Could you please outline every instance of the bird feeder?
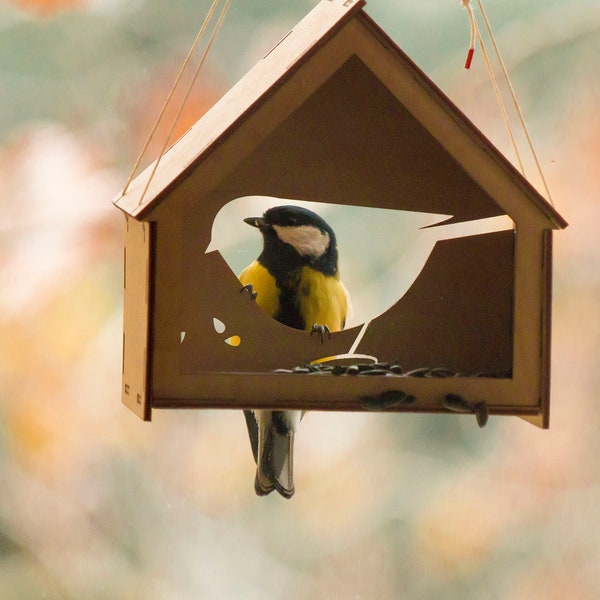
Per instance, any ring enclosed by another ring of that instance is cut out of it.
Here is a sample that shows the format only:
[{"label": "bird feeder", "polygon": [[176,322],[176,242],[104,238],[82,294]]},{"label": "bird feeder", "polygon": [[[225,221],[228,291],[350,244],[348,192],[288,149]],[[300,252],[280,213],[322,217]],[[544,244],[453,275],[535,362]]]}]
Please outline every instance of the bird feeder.
[{"label": "bird feeder", "polygon": [[[155,408],[256,408],[320,410],[370,410],[426,412],[468,411],[483,407],[491,414],[520,416],[543,428],[549,426],[552,230],[566,227],[565,221],[529,183],[364,11],[362,0],[323,0],[209,111],[163,155],[151,180],[152,164],[114,202],[125,215],[125,274],[122,402],[147,421]],[[413,285],[395,304],[364,327],[356,326],[322,339],[278,323],[256,305],[218,251],[208,251],[214,217],[227,203],[249,195],[447,215],[454,224],[507,214],[514,228],[438,241]],[[379,365],[361,365],[354,354],[376,357]]]}]

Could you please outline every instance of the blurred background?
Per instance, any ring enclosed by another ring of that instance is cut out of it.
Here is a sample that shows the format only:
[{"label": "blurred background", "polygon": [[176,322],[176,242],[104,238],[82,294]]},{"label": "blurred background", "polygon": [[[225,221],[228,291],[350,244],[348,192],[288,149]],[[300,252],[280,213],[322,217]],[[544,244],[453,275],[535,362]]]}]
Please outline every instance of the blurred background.
[{"label": "blurred background", "polygon": [[[571,225],[555,235],[554,315],[551,429],[544,432],[516,418],[494,418],[481,430],[472,416],[340,414],[311,413],[304,419],[296,444],[296,496],[290,501],[253,494],[254,466],[242,414],[231,411],[154,411],[152,424],[143,423],[120,404],[123,216],[110,202],[124,183],[210,4],[207,0],[1,0],[0,17],[0,599],[164,599],[175,598],[278,599],[452,599],[593,600],[600,597],[600,277],[598,173],[600,169],[600,4],[595,0],[486,0],[485,6],[516,88],[557,208]],[[515,160],[478,48],[470,72],[463,68],[469,41],[468,17],[458,0],[369,0],[366,10],[511,160]],[[234,3],[176,133],[181,134],[317,3],[313,0],[264,0]],[[528,159],[526,169],[541,190]]]}]

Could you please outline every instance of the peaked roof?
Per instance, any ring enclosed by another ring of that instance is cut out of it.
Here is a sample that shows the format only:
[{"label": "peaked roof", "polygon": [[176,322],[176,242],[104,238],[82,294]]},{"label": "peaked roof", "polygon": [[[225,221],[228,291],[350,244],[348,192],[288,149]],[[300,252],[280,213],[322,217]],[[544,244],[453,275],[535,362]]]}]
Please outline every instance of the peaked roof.
[{"label": "peaked roof", "polygon": [[323,0],[233,87],[184,135],[160,158],[158,168],[148,184],[155,162],[148,167],[132,181],[125,195],[119,195],[114,201],[115,205],[136,219],[142,219],[157,206],[168,191],[186,176],[253,114],[263,101],[283,86],[286,82],[306,61],[320,50],[340,28],[355,17],[359,17],[363,25],[410,71],[413,78],[444,110],[452,120],[459,123],[462,130],[506,172],[512,182],[550,222],[553,227],[562,228],[567,224],[558,213],[469,120],[381,29],[362,9],[366,0]]}]

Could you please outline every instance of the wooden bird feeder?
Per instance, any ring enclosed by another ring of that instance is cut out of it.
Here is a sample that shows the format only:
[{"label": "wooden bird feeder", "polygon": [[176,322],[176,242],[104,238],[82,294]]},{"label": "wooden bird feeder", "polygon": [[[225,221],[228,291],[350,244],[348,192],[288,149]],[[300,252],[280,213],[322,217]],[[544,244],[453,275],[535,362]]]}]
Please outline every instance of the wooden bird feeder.
[{"label": "wooden bird feeder", "polygon": [[[151,165],[114,202],[125,214],[125,273],[122,401],[143,419],[150,420],[152,408],[293,408],[311,410],[366,410],[441,412],[484,406],[490,414],[518,415],[541,427],[549,426],[552,230],[566,227],[565,221],[363,10],[362,0],[323,0],[163,156],[148,187]],[[241,284],[218,251],[207,252],[214,217],[229,201],[246,196],[265,196],[336,204],[450,215],[453,223],[507,215],[515,226],[509,230],[438,241],[414,284],[390,309],[372,320],[364,332],[359,325],[324,339],[279,324],[240,291]],[[364,334],[354,352],[403,367],[373,378],[339,369],[310,376],[288,372],[321,357],[347,354],[360,333]],[[225,343],[228,333],[235,333],[240,344]],[[226,325],[226,334],[215,323]]]}]

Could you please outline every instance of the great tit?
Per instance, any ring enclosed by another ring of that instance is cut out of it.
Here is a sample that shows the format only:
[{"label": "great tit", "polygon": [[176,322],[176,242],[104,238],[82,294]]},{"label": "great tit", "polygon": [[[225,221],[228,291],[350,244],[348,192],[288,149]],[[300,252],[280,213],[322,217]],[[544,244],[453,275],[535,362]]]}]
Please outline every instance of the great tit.
[{"label": "great tit", "polygon": [[[347,290],[340,280],[336,237],[331,227],[316,213],[298,206],[287,205],[271,208],[261,217],[244,218],[245,222],[259,229],[263,239],[263,248],[258,258],[242,271],[239,278],[246,290],[250,291],[260,307],[279,322],[293,328],[319,333],[323,342],[324,335],[343,329],[350,302]],[[255,492],[261,496],[268,494],[274,489],[288,499],[294,494],[293,467],[293,450],[294,434],[303,415],[300,411],[280,411],[259,410],[244,412],[257,469],[255,481]]]}]

